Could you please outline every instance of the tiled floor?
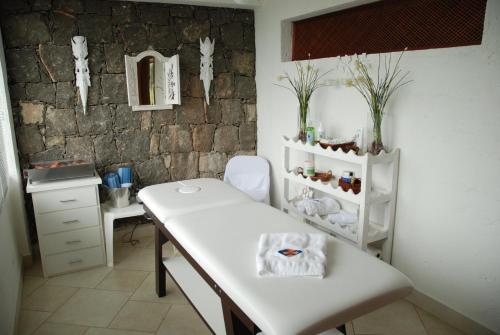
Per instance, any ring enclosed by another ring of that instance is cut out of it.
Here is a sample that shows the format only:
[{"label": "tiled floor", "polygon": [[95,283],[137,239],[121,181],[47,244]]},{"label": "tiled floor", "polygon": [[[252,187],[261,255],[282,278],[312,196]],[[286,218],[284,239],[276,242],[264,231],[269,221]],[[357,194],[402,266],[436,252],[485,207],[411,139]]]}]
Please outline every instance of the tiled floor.
[{"label": "tiled floor", "polygon": [[[135,246],[121,243],[122,235],[130,231],[131,225],[115,230],[115,268],[101,267],[85,271],[54,277],[47,280],[42,277],[40,264],[36,264],[25,271],[22,306],[19,329],[20,335],[143,335],[147,334],[170,335],[211,334],[170,278],[167,278],[167,296],[159,299],[155,293],[154,278],[153,229],[152,225],[140,225],[134,236],[141,241]],[[348,334],[452,335],[462,333],[406,301],[402,300],[355,320],[347,325]],[[166,245],[167,252],[172,252],[171,247]]]}]

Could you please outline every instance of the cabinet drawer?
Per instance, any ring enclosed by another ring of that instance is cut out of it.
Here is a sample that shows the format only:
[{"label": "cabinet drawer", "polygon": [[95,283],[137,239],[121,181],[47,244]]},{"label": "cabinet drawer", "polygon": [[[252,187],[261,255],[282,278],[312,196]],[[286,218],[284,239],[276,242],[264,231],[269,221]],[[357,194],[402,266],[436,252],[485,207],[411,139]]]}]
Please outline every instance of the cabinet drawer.
[{"label": "cabinet drawer", "polygon": [[43,235],[83,228],[97,226],[100,222],[98,207],[87,207],[85,208],[75,209],[50,213],[40,214],[36,216],[38,234]]},{"label": "cabinet drawer", "polygon": [[101,231],[99,226],[90,228],[82,229],[65,232],[43,236],[40,239],[41,250],[44,255],[50,255],[52,254],[70,251],[97,246],[101,245]]},{"label": "cabinet drawer", "polygon": [[35,212],[39,214],[56,211],[79,208],[97,205],[97,198],[95,186],[85,186],[87,187],[73,188],[35,193],[33,193],[33,199]]},{"label": "cabinet drawer", "polygon": [[97,247],[68,252],[44,257],[44,272],[46,276],[49,276],[61,273],[73,271],[104,264],[103,250],[101,246]]}]

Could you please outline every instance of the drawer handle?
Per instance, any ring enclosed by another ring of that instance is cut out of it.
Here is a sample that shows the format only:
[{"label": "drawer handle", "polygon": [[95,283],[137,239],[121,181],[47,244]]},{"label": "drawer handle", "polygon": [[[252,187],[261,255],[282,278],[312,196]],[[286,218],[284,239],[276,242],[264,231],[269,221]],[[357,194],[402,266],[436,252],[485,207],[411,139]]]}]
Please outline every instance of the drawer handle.
[{"label": "drawer handle", "polygon": [[83,262],[84,261],[80,258],[75,259],[71,260],[67,263],[70,264],[74,264]]},{"label": "drawer handle", "polygon": [[81,240],[69,240],[71,241],[66,241],[66,244],[71,245],[69,244],[81,243]]},{"label": "drawer handle", "polygon": [[66,200],[60,200],[61,203],[66,203],[78,201],[75,199],[68,199]]},{"label": "drawer handle", "polygon": [[68,224],[77,223],[80,221],[78,220],[67,220],[69,221],[65,221],[61,222],[64,224]]}]

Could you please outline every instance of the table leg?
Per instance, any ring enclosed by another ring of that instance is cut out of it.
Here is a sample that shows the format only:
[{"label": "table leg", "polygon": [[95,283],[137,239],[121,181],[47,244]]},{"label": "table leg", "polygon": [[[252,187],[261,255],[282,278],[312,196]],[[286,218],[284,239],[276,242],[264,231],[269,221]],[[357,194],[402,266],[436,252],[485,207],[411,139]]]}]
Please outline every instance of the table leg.
[{"label": "table leg", "polygon": [[163,263],[162,251],[162,247],[167,241],[167,239],[155,224],[155,269],[156,291],[158,297],[162,297],[166,295],[166,269]]},{"label": "table leg", "polygon": [[114,218],[109,215],[105,214],[103,216],[104,225],[105,241],[107,264],[108,267],[113,267],[114,265],[113,243],[113,228]]}]

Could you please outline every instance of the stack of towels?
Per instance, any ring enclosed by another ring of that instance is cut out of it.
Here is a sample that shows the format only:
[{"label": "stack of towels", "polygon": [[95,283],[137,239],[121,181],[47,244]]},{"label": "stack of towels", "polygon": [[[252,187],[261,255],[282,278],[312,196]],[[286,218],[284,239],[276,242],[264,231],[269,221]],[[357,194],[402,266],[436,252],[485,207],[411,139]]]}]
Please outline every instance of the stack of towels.
[{"label": "stack of towels", "polygon": [[314,199],[315,198],[306,198],[296,202],[295,205],[298,211],[309,216],[313,216],[317,215],[322,216],[327,216],[328,221],[334,224],[338,224],[342,227],[351,226],[355,225],[358,221],[358,216],[355,214],[341,209],[340,203],[336,200],[332,198],[326,197]]},{"label": "stack of towels", "polygon": [[342,227],[355,225],[358,221],[358,216],[355,214],[344,210],[340,210],[336,213],[333,213],[328,215],[328,219],[331,223],[335,224],[335,223],[340,225]]},{"label": "stack of towels", "polygon": [[296,205],[297,210],[302,213],[311,216],[319,215],[322,216],[330,214],[339,212],[340,208],[341,208],[339,202],[334,199],[327,197],[315,199],[306,198],[297,202]]},{"label": "stack of towels", "polygon": [[323,278],[325,274],[326,260],[326,247],[327,235],[319,233],[271,233],[261,235],[259,240],[257,258],[256,256],[257,272],[260,277],[304,277]]}]

